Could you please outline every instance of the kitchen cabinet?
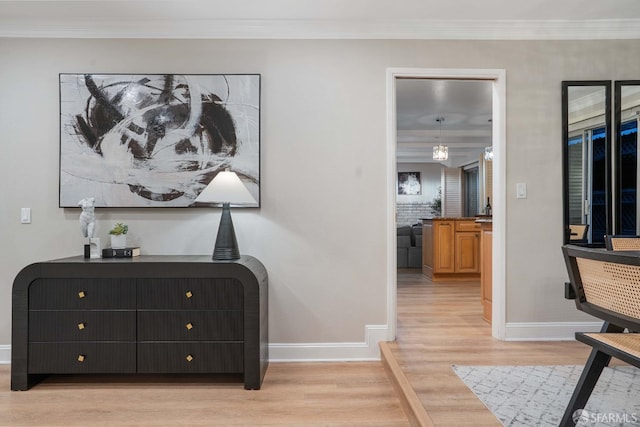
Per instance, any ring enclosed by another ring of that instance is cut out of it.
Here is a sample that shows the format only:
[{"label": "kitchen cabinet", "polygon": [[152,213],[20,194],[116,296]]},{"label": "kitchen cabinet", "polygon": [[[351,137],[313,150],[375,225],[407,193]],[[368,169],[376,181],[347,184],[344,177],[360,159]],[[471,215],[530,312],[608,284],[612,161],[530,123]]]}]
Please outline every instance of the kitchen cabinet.
[{"label": "kitchen cabinet", "polygon": [[433,266],[433,223],[432,219],[423,219],[422,244],[422,261],[423,265],[422,270],[425,275],[431,277]]},{"label": "kitchen cabinet", "polygon": [[457,281],[478,280],[480,276],[480,224],[475,222],[475,218],[433,218],[433,266],[431,278],[434,282],[443,281]]},{"label": "kitchen cabinet", "polygon": [[485,222],[481,224],[481,295],[483,310],[483,319],[489,323],[492,321],[492,240],[492,222]]}]

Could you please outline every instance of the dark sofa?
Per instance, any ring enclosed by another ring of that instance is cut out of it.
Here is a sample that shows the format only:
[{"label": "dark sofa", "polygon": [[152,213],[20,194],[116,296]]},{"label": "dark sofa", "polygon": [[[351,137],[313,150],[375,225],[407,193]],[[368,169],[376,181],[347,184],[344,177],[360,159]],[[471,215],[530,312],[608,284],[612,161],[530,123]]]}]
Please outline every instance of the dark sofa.
[{"label": "dark sofa", "polygon": [[422,268],[422,225],[418,224],[410,226],[397,226],[397,268]]}]

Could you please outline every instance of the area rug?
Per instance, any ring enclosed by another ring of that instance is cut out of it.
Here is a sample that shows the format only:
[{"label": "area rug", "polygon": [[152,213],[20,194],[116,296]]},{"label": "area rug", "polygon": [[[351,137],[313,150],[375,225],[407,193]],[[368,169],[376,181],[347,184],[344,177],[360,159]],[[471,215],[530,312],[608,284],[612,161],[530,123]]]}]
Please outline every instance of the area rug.
[{"label": "area rug", "polygon": [[[583,366],[464,366],[452,365],[453,370],[498,419],[504,426],[523,427],[557,427],[561,419],[582,371]],[[584,410],[576,414],[577,426],[640,426],[640,369],[628,365],[609,368],[605,368]]]}]

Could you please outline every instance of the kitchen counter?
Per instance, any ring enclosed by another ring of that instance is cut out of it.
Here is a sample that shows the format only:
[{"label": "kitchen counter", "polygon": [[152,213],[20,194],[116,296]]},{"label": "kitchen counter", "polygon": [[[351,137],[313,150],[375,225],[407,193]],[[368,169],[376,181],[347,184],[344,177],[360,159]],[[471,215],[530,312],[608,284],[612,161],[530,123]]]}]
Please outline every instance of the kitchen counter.
[{"label": "kitchen counter", "polygon": [[421,218],[421,220],[439,220],[458,221],[473,221],[480,217],[433,217],[431,218]]},{"label": "kitchen counter", "polygon": [[475,220],[476,222],[481,223],[492,223],[492,216],[477,216]]}]

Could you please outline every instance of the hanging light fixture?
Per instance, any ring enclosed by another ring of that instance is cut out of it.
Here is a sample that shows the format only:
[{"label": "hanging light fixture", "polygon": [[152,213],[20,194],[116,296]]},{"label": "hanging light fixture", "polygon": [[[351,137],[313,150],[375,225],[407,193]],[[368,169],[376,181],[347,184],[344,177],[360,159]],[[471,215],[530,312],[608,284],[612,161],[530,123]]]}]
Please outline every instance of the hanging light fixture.
[{"label": "hanging light fixture", "polygon": [[439,117],[435,119],[439,123],[440,131],[440,139],[439,144],[433,147],[433,160],[439,161],[443,161],[448,159],[448,147],[442,144],[442,124],[444,121],[444,117]]},{"label": "hanging light fixture", "polygon": [[493,150],[492,146],[487,146],[489,147],[485,147],[484,155],[484,159],[487,161],[492,161],[493,159]]},{"label": "hanging light fixture", "polygon": [[[491,146],[487,146],[489,147],[485,147],[484,154],[484,159],[487,161],[492,161],[493,159],[493,147]],[[488,120],[489,123],[492,123],[492,119],[491,116]]]}]

